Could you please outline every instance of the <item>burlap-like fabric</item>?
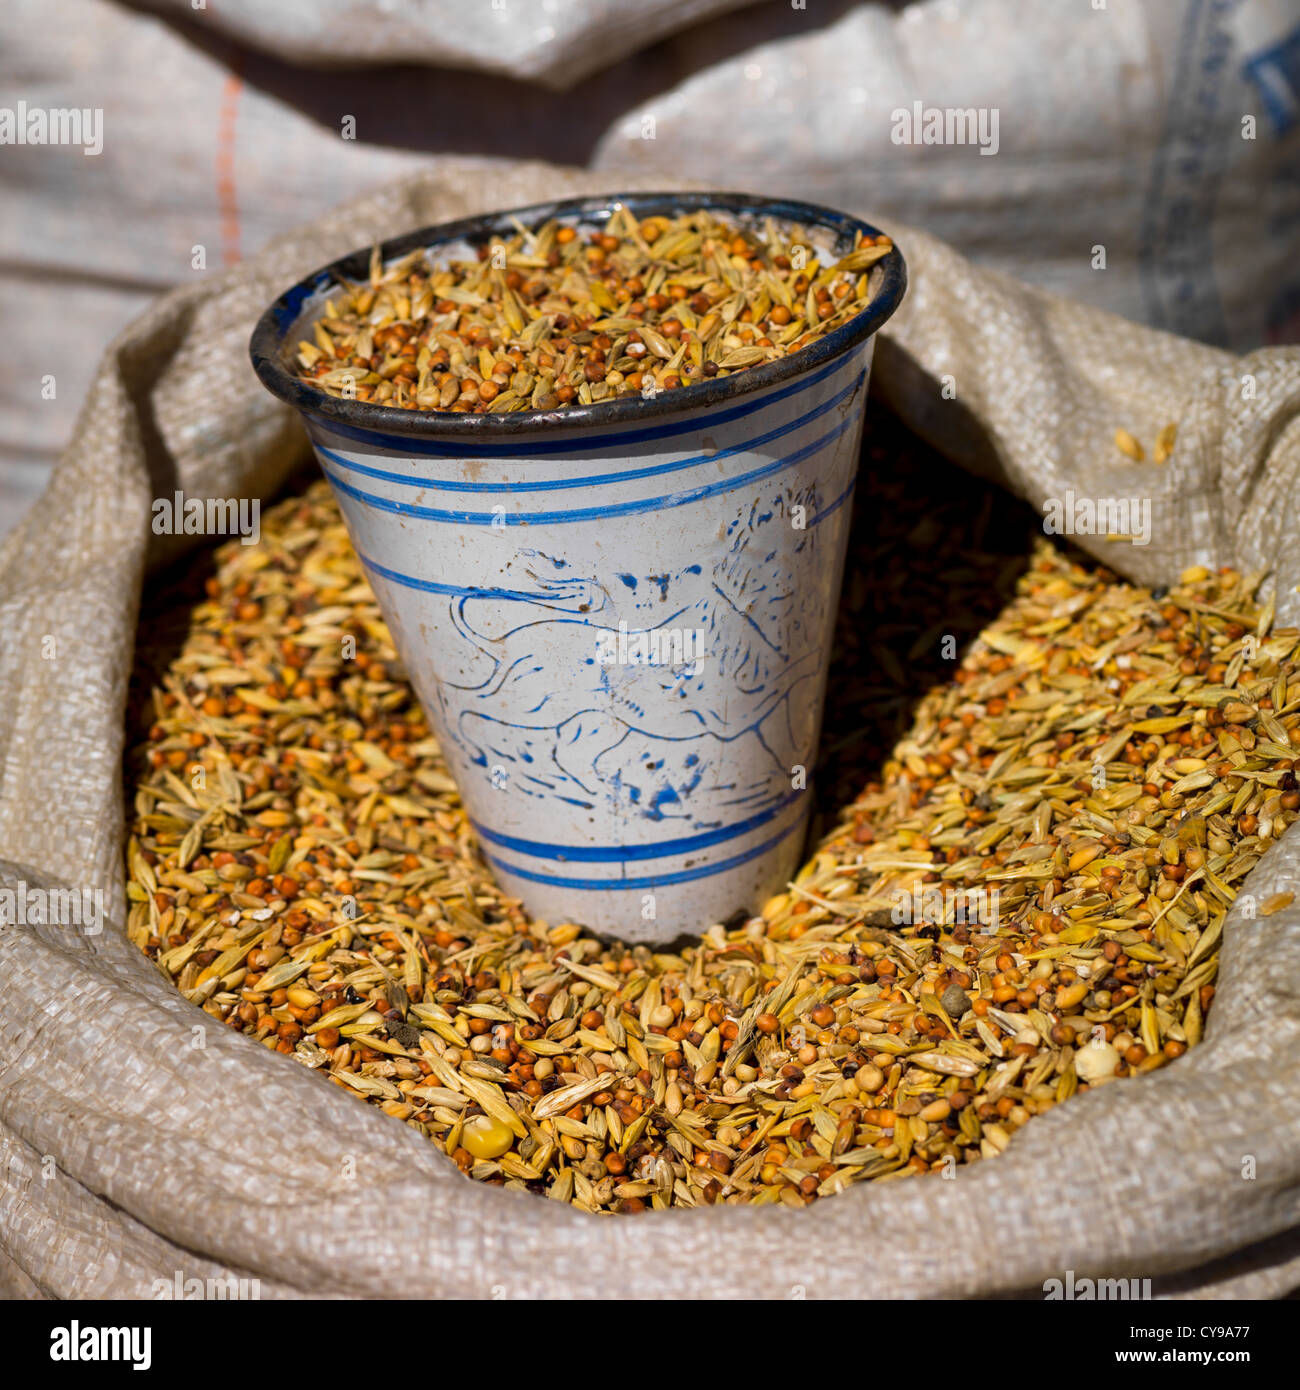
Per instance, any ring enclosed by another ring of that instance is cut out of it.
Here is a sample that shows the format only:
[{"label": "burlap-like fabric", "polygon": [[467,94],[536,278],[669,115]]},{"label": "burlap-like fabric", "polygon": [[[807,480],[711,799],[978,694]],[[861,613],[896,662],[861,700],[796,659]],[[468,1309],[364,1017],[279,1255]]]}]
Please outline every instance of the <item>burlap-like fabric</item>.
[{"label": "burlap-like fabric", "polygon": [[[0,1288],[14,1295],[150,1297],[155,1279],[257,1276],[263,1294],[511,1297],[853,1297],[1033,1293],[1053,1276],[1150,1278],[1160,1294],[1275,1295],[1300,1282],[1300,908],[1248,922],[1237,909],[1226,925],[1221,982],[1206,1041],[1172,1068],[1083,1096],[1026,1126],[1003,1157],[960,1171],[955,1179],[863,1185],[806,1210],[720,1208],[602,1220],[561,1205],[468,1183],[418,1134],[240,1036],[209,1027],[205,1050],[190,1046],[198,1014],[123,937],[121,771],[125,688],[142,584],[187,541],[150,535],[148,502],[156,495],[272,496],[304,449],[297,422],[256,384],[245,354],[250,328],[267,300],[314,266],[376,237],[477,211],[599,189],[606,176],[449,159],[271,246],[248,264],[164,297],[108,350],[70,446],[44,497],[0,552],[0,886],[103,888],[113,909],[101,935],[30,925],[0,926]],[[1119,571],[1160,582],[1191,562],[1275,568],[1280,622],[1295,622],[1300,561],[1300,352],[1275,349],[1238,360],[979,271],[926,235],[896,227],[913,286],[876,359],[875,386],[912,426],[966,465],[999,475],[1034,504],[1064,494],[1153,498],[1150,546],[1077,538]],[[1128,466],[1110,440],[1118,424],[1147,440],[1176,418],[1179,447],[1168,466]],[[1295,882],[1300,842],[1293,831],[1247,882],[1256,899]]]}]

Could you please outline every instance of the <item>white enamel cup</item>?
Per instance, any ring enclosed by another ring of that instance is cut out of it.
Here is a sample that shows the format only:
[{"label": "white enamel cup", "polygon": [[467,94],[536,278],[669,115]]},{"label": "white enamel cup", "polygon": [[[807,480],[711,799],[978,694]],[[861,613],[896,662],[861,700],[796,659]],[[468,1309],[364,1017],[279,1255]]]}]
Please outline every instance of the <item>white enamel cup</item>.
[{"label": "white enamel cup", "polygon": [[[800,860],[846,544],[875,329],[898,307],[906,271],[896,249],[873,267],[873,300],[862,314],[793,357],[696,386],[565,411],[491,415],[409,412],[333,398],[297,378],[288,356],[338,279],[364,277],[370,254],[364,249],[307,278],[268,309],[252,340],[253,363],[265,385],[299,410],[366,572],[498,882],[538,919],[575,922],[630,941],[670,942],[757,907],[787,882]],[[418,231],[382,246],[384,260],[445,243],[477,244],[550,219],[600,225],[620,202],[641,218],[708,205],[744,224],[765,216],[819,230],[841,254],[868,225],[826,208],[734,195],[643,194],[549,204]]]}]

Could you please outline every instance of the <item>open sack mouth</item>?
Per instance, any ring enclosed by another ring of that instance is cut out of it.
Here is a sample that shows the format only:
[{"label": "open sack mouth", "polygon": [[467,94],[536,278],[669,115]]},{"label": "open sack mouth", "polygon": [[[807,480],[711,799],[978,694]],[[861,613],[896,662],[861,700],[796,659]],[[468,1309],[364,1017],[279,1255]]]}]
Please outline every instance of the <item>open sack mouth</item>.
[{"label": "open sack mouth", "polygon": [[[1039,517],[917,445],[886,418],[870,422],[818,774],[823,810],[803,869],[750,920],[712,928],[698,944],[655,948],[600,940],[568,920],[532,921],[494,881],[323,483],[268,510],[260,546],[224,546],[203,598],[177,613],[184,636],[168,649],[166,623],[143,625],[139,741],[130,761],[132,937],[204,1011],[415,1127],[475,1180],[559,1198],[591,1213],[773,1202],[803,1208],[860,1181],[951,1170],[1000,1154],[1033,1119],[1080,1094],[1166,1067],[1200,1039],[1214,992],[1221,928],[1235,884],[1298,813],[1291,753],[1300,725],[1285,685],[1296,633],[1262,634],[1250,699],[1221,694],[1244,633],[1258,631],[1261,609],[1234,574],[1192,570],[1179,587],[1155,595],[1044,539]],[[1227,781],[1220,765],[1225,737],[1241,748]],[[942,560],[914,563],[937,534],[945,538]]]}]

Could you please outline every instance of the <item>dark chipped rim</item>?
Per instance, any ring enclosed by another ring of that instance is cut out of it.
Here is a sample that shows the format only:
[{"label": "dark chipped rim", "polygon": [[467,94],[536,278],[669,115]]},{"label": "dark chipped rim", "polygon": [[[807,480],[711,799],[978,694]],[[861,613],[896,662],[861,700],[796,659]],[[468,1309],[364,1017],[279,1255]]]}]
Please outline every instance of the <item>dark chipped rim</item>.
[{"label": "dark chipped rim", "polygon": [[[354,251],[313,272],[275,300],[258,321],[249,345],[253,368],[269,391],[302,412],[358,430],[426,438],[469,439],[507,438],[549,428],[602,427],[679,416],[741,397],[806,373],[838,357],[875,332],[897,309],[907,284],[905,261],[896,247],[871,268],[876,292],[863,312],[799,352],[764,365],[645,398],[634,396],[559,410],[485,414],[405,410],[335,397],[300,379],[284,363],[284,337],[301,316],[303,303],[341,278],[360,280],[369,276],[370,247]],[[474,244],[517,232],[512,218],[531,228],[550,219],[601,222],[621,204],[639,216],[672,215],[700,207],[743,216],[762,217],[825,228],[849,244],[858,234],[882,235],[876,228],[857,218],[819,205],[737,193],[662,192],[575,198],[471,217],[406,233],[380,244],[385,263],[414,250],[462,240]]]}]

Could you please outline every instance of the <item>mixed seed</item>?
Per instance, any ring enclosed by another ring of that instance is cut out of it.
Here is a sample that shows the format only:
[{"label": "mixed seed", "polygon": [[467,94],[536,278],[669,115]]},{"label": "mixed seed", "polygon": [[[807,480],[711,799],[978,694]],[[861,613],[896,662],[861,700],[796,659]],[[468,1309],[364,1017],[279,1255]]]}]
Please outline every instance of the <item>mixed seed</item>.
[{"label": "mixed seed", "polygon": [[[1176,440],[1177,425],[1171,422],[1162,427],[1157,435],[1152,452],[1153,463],[1163,464],[1171,457]],[[1142,443],[1126,429],[1120,428],[1115,431],[1114,440],[1116,447],[1129,458],[1135,462],[1145,462],[1146,455]]]},{"label": "mixed seed", "polygon": [[708,210],[637,220],[626,207],[618,207],[600,230],[551,221],[478,248],[474,259],[437,261],[420,249],[385,267],[375,247],[367,281],[343,284],[297,349],[301,377],[337,397],[410,410],[497,413],[557,409],[692,385],[788,356],[841,325],[865,308],[871,297],[868,269],[893,249],[889,238],[862,235],[850,253],[826,263],[805,228],[768,219],[748,231]]},{"label": "mixed seed", "polygon": [[[1077,1093],[1164,1066],[1199,1040],[1214,993],[1222,923],[1243,879],[1300,812],[1300,632],[1276,627],[1251,578],[1193,568],[1167,593],[1134,586],[1015,525],[994,543],[969,478],[903,497],[897,474],[867,469],[838,642],[845,682],[891,719],[855,742],[833,697],[826,741],[861,789],[791,886],[752,917],[675,954],[600,942],[573,924],[532,921],[494,885],[324,483],[267,512],[259,546],[222,546],[204,596],[144,624],[135,695],[142,739],[130,758],[129,936],[199,1009],[419,1129],[470,1176],[607,1213],[724,1202],[805,1205],[855,1182],[951,1169],[1002,1152],[1022,1124]],[[896,545],[925,546],[945,524],[972,543],[948,557],[947,587],[897,579],[866,530],[874,502],[887,502]],[[1009,593],[1015,594],[915,705],[903,696],[913,666],[929,679],[956,594]],[[903,584],[896,597],[920,633],[876,678],[897,683],[895,698],[871,692],[880,590]],[[1266,915],[1291,901],[1285,893],[1258,905]]]}]

